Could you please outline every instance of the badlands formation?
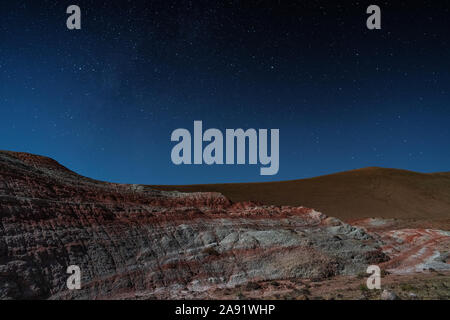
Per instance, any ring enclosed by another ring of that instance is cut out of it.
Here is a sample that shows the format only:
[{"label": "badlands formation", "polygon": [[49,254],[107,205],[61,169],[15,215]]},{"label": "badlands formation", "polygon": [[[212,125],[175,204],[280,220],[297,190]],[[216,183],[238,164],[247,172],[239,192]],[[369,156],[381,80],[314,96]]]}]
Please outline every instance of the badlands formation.
[{"label": "badlands formation", "polygon": [[[163,191],[148,186],[107,183],[80,176],[51,159],[30,154],[0,151],[0,299],[209,299],[263,298],[278,299],[347,299],[380,298],[380,293],[370,292],[364,286],[367,277],[364,273],[368,265],[377,264],[383,271],[382,284],[402,298],[450,298],[450,266],[449,262],[450,231],[399,227],[397,220],[366,218],[347,223],[306,207],[262,204],[247,201],[233,202],[220,193]],[[66,270],[72,264],[81,268],[81,290],[68,290]]]}]

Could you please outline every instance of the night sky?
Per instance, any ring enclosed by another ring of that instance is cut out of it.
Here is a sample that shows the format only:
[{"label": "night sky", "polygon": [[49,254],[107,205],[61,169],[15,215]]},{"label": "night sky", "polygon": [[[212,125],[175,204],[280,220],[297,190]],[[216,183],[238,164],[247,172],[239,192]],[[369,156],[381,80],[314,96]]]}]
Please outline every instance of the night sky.
[{"label": "night sky", "polygon": [[[427,172],[450,171],[450,17],[449,6],[435,1],[418,1],[417,6],[410,1],[310,1],[193,1],[15,1],[0,3],[0,149],[28,152],[49,156],[82,175],[114,182],[152,184],[180,184],[283,180],[309,177],[368,166],[392,167]],[[172,130],[186,128],[193,132],[193,120],[203,120],[203,128],[257,128],[280,128],[280,170],[276,176],[259,176],[260,165],[177,166],[171,163],[170,152],[175,143],[169,141]],[[371,31],[366,28],[366,8],[371,4],[380,5],[382,12],[382,29]],[[71,31],[66,28],[66,8],[72,4],[80,5],[82,12],[82,29]]]}]

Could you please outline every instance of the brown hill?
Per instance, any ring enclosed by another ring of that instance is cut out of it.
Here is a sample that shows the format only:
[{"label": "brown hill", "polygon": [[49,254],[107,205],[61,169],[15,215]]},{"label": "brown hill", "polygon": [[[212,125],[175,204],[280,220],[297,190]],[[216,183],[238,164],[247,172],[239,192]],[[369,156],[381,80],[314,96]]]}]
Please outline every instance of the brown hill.
[{"label": "brown hill", "polygon": [[222,193],[233,201],[251,200],[265,204],[303,206],[314,208],[326,214],[346,220],[352,220],[373,217],[408,219],[427,221],[450,221],[450,172],[426,174],[404,170],[370,167],[313,178],[279,182],[223,184],[179,186],[153,186],[161,190],[198,191],[214,191]]}]

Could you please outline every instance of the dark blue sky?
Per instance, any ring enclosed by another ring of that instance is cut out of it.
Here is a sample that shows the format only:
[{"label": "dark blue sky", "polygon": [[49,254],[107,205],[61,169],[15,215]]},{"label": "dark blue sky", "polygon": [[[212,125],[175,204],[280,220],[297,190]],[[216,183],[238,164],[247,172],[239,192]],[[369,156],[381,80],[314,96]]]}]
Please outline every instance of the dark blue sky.
[{"label": "dark blue sky", "polygon": [[[427,172],[450,171],[450,85],[449,8],[434,1],[422,1],[419,6],[407,1],[341,1],[283,1],[281,6],[278,1],[166,1],[76,1],[82,11],[82,31],[69,31],[66,27],[66,7],[76,2],[56,1],[3,1],[0,5],[0,149],[29,152],[49,156],[82,175],[107,181],[150,184],[178,184],[282,180],[308,177],[367,166],[393,167]],[[259,176],[259,165],[174,166],[170,158],[172,130],[180,127],[192,130],[194,120],[202,120],[204,128],[280,128],[280,171],[276,176]],[[373,2],[382,8],[382,30],[370,31],[365,28],[367,6]]]}]

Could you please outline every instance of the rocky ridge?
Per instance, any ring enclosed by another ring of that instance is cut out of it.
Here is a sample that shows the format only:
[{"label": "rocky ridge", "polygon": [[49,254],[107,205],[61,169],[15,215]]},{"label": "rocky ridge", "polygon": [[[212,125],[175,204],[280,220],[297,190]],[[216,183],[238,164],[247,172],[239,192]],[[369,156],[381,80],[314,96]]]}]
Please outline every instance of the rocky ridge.
[{"label": "rocky ridge", "polygon": [[[233,203],[219,193],[187,193],[160,191],[141,185],[126,185],[102,182],[80,176],[51,159],[28,154],[1,151],[0,159],[0,299],[70,299],[187,298],[208,290],[230,288],[252,282],[282,279],[326,279],[338,275],[348,275],[364,272],[368,264],[389,264],[389,260],[396,259],[391,268],[399,268],[404,260],[393,245],[395,234],[373,232],[364,225],[351,225],[306,207],[270,206],[247,202]],[[68,290],[66,285],[68,265],[79,265],[82,273],[82,290]],[[450,235],[439,232],[439,243],[448,243]],[[423,262],[419,259],[411,263],[415,266]],[[440,268],[449,264],[444,261]]]}]

